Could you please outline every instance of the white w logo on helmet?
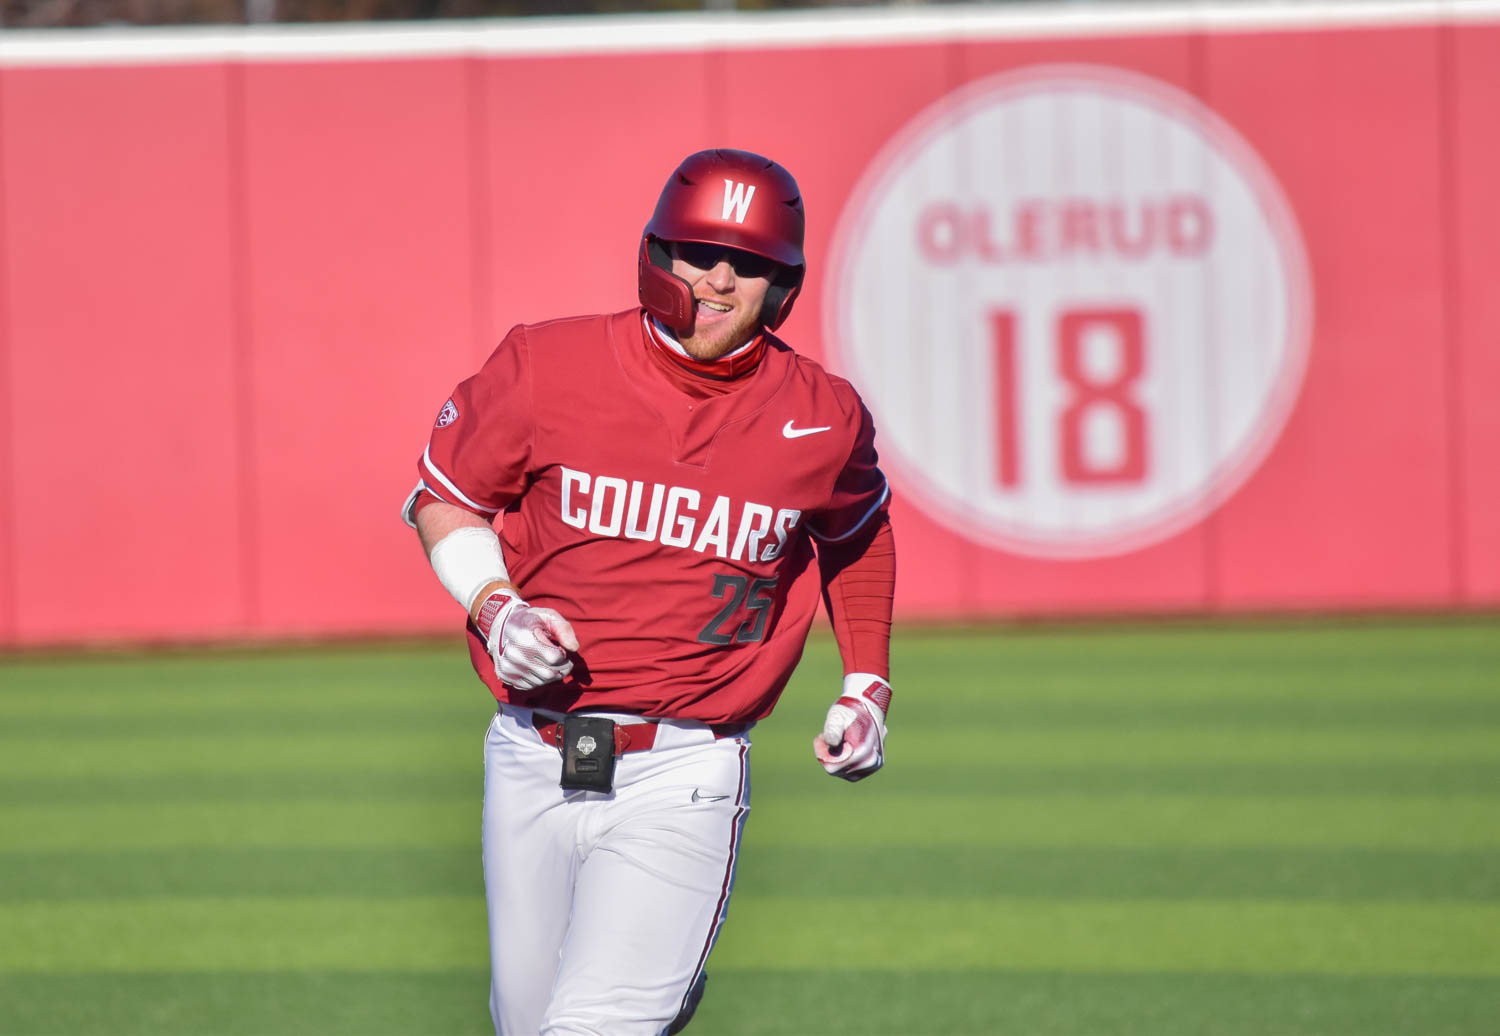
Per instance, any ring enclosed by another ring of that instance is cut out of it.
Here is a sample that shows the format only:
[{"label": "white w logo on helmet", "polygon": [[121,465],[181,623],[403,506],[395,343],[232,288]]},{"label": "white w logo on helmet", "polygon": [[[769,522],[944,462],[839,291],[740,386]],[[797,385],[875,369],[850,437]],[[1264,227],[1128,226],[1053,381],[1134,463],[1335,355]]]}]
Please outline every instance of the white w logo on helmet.
[{"label": "white w logo on helmet", "polygon": [[735,223],[743,223],[750,203],[756,190],[755,186],[734,181],[726,178],[723,210],[721,219],[728,220],[733,212]]}]

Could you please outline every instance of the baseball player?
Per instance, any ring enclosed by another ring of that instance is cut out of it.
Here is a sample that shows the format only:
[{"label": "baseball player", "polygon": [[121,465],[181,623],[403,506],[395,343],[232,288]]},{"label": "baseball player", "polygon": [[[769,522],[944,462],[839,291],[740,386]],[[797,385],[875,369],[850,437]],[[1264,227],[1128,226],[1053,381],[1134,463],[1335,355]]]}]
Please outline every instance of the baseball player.
[{"label": "baseball player", "polygon": [[847,674],[813,749],[826,772],[854,782],[881,768],[889,702],[888,644],[895,562],[871,418],[854,389],[775,337],[804,283],[804,207],[795,179],[781,165],[749,152],[720,149],[692,154],[671,173],[639,246],[639,308],[516,327],[442,406],[404,510],[443,585],[467,612],[470,659],[500,705],[486,736],[482,841],[492,967],[491,1012],[497,1034],[656,1034],[681,1031],[701,995],[705,963],[725,920],[749,801],[750,727],[771,711],[799,659],[820,593],[832,619]]}]

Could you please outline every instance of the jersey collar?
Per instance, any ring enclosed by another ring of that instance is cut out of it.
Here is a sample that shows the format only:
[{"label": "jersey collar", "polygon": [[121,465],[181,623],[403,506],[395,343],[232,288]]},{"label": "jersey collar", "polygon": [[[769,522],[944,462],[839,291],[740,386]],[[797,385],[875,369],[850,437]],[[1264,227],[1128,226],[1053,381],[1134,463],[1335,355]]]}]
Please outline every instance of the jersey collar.
[{"label": "jersey collar", "polygon": [[732,353],[713,361],[702,361],[688,355],[676,338],[653,317],[642,312],[644,322],[647,342],[681,369],[698,376],[718,381],[734,381],[757,370],[766,351],[766,335],[761,333]]}]

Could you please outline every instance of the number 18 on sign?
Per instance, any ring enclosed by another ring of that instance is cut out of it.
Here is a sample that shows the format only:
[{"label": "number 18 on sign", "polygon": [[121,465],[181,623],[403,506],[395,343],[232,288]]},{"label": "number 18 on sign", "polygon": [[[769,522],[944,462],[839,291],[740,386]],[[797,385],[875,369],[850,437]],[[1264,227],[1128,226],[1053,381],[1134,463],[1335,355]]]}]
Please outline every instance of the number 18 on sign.
[{"label": "number 18 on sign", "polygon": [[873,162],[839,222],[824,314],[833,360],[858,383],[881,428],[883,461],[907,500],[965,536],[1020,554],[1057,558],[1094,558],[1140,549],[1197,523],[1244,482],[1269,452],[1295,400],[1305,365],[1311,306],[1303,247],[1290,209],[1264,163],[1227,123],[1186,94],[1143,77],[1085,66],[1044,66],[982,80],[935,105],[899,134]]}]

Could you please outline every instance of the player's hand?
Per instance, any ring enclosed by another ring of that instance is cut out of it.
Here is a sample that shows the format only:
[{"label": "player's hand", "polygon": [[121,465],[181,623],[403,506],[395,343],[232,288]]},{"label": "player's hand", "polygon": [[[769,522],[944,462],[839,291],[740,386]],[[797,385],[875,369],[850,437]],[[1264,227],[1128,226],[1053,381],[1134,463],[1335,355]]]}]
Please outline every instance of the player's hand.
[{"label": "player's hand", "polygon": [[507,685],[518,690],[531,690],[566,677],[572,671],[573,663],[567,652],[578,651],[579,643],[570,623],[553,609],[532,607],[517,596],[502,590],[490,594],[480,607],[474,624],[485,637],[487,650],[494,661],[496,674]]},{"label": "player's hand", "polygon": [[851,781],[858,781],[876,772],[883,764],[883,747],[886,734],[885,717],[890,705],[892,691],[887,681],[871,674],[858,673],[845,676],[843,695],[829,708],[823,732],[814,739],[815,756],[829,774]]}]

